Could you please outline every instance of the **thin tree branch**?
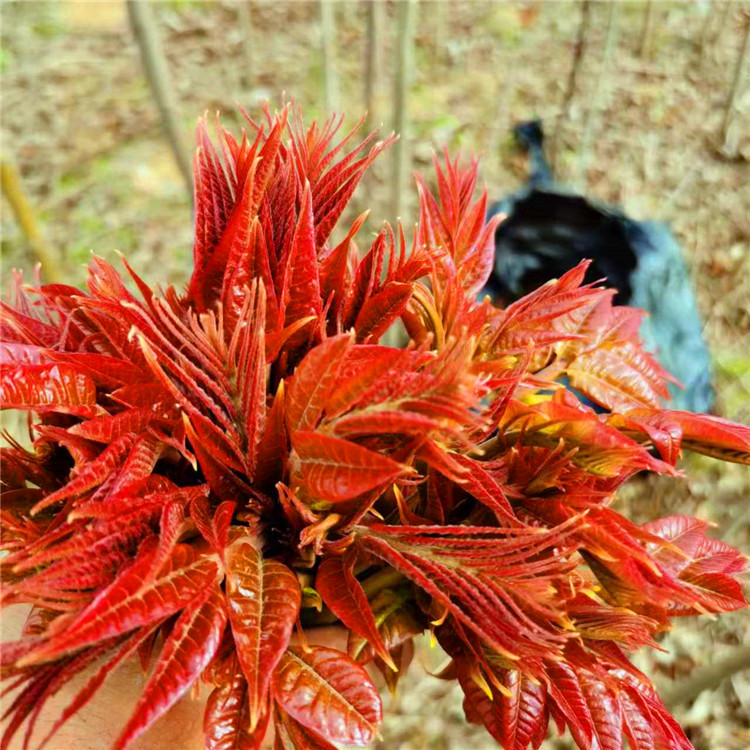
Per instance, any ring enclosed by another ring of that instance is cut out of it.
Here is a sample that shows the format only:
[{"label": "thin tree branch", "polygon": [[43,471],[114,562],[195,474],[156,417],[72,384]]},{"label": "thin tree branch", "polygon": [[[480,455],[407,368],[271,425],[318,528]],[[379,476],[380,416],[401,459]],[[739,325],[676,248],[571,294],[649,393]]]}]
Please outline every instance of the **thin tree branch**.
[{"label": "thin tree branch", "polygon": [[247,89],[251,88],[253,81],[253,48],[251,36],[252,23],[251,6],[250,0],[240,0],[237,3],[237,22],[242,35],[243,69],[241,78],[243,86]]},{"label": "thin tree branch", "polygon": [[397,5],[397,49],[396,72],[394,80],[393,107],[393,129],[400,136],[393,148],[392,196],[391,211],[394,218],[401,217],[403,210],[403,197],[405,192],[410,161],[409,144],[408,94],[412,78],[413,66],[413,39],[416,20],[417,0],[401,0]]},{"label": "thin tree branch", "polygon": [[619,29],[619,20],[620,2],[613,0],[609,5],[606,39],[595,90],[585,126],[580,149],[577,168],[577,178],[573,183],[585,190],[587,183],[587,172],[593,146],[594,137],[598,134],[601,117],[608,104],[610,66],[617,41]]},{"label": "thin tree branch", "polygon": [[700,695],[704,690],[713,690],[719,687],[725,679],[742,670],[750,668],[750,646],[742,646],[734,649],[724,657],[714,663],[698,669],[688,678],[681,681],[670,689],[662,690],[661,695],[664,704],[670,708],[680,705],[689,703]]},{"label": "thin tree branch", "polygon": [[552,163],[553,173],[556,166],[557,156],[560,150],[560,136],[562,128],[569,118],[573,99],[577,86],[577,82],[585,50],[591,15],[591,0],[583,0],[581,7],[581,17],[578,29],[576,41],[573,48],[573,57],[569,73],[560,113],[557,118],[552,145]]},{"label": "thin tree branch", "polygon": [[736,65],[730,98],[725,113],[722,126],[723,144],[722,150],[724,154],[731,157],[735,156],[736,149],[730,143],[730,131],[735,111],[740,98],[744,73],[750,54],[750,10],[742,14],[744,25],[744,38]]},{"label": "thin tree branch", "polygon": [[366,112],[365,131],[370,133],[376,120],[376,106],[377,102],[379,73],[382,62],[382,37],[384,25],[385,4],[376,0],[366,0],[366,43],[364,97],[364,103]]},{"label": "thin tree branch", "polygon": [[161,123],[189,193],[192,196],[192,172],[190,159],[187,152],[179,123],[178,109],[174,95],[167,63],[158,33],[149,0],[127,0],[128,15],[133,33],[138,45],[142,63],[154,100],[160,112]]},{"label": "thin tree branch", "polygon": [[336,54],[334,5],[332,0],[320,0],[321,38],[321,44],[323,68],[324,98],[327,116],[339,110],[339,87],[335,61]]},{"label": "thin tree branch", "polygon": [[45,242],[39,229],[35,214],[25,191],[21,177],[16,166],[3,155],[0,161],[0,180],[2,191],[27,242],[36,262],[40,263],[43,276],[48,282],[53,283],[61,281],[61,275],[58,261],[55,255]]}]

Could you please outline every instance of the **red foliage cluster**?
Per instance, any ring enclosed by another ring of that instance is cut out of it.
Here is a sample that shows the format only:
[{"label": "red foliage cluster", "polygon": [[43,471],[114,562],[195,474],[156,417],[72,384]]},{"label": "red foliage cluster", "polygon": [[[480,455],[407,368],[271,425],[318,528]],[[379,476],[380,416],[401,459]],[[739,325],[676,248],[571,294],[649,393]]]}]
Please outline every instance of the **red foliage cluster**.
[{"label": "red foliage cluster", "polygon": [[[3,308],[1,407],[34,411],[32,452],[14,443],[2,453],[3,604],[32,603],[24,637],[2,649],[3,675],[14,698],[6,712],[5,744],[26,721],[29,734],[46,700],[86,667],[98,668],[61,716],[56,728],[84,705],[118,663],[137,654],[150,677],[115,748],[124,748],[199,679],[213,686],[204,714],[207,749],[258,748],[270,722],[280,749],[367,745],[381,723],[381,699],[364,666],[371,661],[395,686],[407,642],[429,628],[453,661],[441,676],[461,682],[468,720],[481,723],[508,750],[540,746],[551,720],[584,748],[650,750],[691,746],[647,680],[625,654],[647,644],[677,616],[733,610],[746,604],[736,577],[746,562],[738,552],[705,534],[706,523],[679,515],[638,527],[612,509],[616,489],[641,470],[672,474],[682,447],[733,461],[750,462],[750,429],[716,418],[663,409],[666,375],[638,342],[639,311],[612,306],[612,291],[583,283],[584,265],[503,310],[475,300],[492,267],[494,225],[485,223],[486,195],[474,201],[478,165],[437,164],[437,192],[419,181],[420,221],[409,248],[401,228],[385,227],[362,255],[354,242],[363,214],[333,243],[330,235],[367,167],[389,142],[334,140],[340,120],[307,128],[286,110],[249,125],[239,142],[219,126],[218,150],[200,123],[195,164],[195,269],[186,292],[153,291],[128,267],[140,297],[132,294],[112,267],[95,257],[86,292],[60,284],[16,291],[15,303]],[[348,653],[309,645],[302,633],[335,621],[349,632]],[[599,414],[560,384],[562,378],[603,408]],[[401,349],[380,342],[387,330],[404,338]]]}]

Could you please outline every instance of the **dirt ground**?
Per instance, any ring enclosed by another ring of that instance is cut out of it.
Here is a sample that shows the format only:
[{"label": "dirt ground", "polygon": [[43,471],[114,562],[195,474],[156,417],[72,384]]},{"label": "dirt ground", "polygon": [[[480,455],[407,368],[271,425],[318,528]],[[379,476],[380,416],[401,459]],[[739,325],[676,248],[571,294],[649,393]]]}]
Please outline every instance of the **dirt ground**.
[{"label": "dirt ground", "polygon": [[[695,285],[714,364],[719,414],[750,424],[750,61],[725,138],[723,124],[743,40],[740,3],[703,1],[693,3],[653,3],[650,34],[644,44],[645,3],[620,3],[613,21],[609,4],[593,3],[575,91],[566,118],[560,117],[581,13],[580,3],[420,2],[418,13],[413,81],[408,102],[408,142],[415,169],[429,175],[432,148],[483,154],[482,176],[492,197],[498,198],[522,184],[525,165],[514,155],[508,130],[515,120],[542,116],[552,137],[557,177],[638,217],[668,220],[683,247]],[[128,26],[123,2],[32,2],[2,2],[2,150],[17,163],[47,242],[62,261],[68,282],[81,284],[91,250],[112,260],[118,250],[152,283],[183,285],[189,273],[191,252],[190,199],[164,136]],[[172,1],[154,5],[187,143],[198,114],[220,110],[226,125],[237,127],[236,102],[257,113],[258,102],[296,98],[308,119],[324,115],[319,6],[313,2],[252,2],[249,27],[235,3]],[[722,538],[750,553],[750,470],[696,458],[685,463],[687,477],[679,481],[648,481],[628,488],[621,502],[638,521],[673,513],[693,514],[715,522]],[[495,747],[482,731],[464,723],[459,689],[431,677],[445,657],[423,644],[398,696],[386,702],[387,718],[378,748],[458,750]],[[718,658],[732,645],[749,641],[750,616],[740,613],[716,619],[681,623],[661,641],[666,653],[637,655],[638,662],[663,686]],[[741,672],[675,713],[698,749],[737,750],[750,746],[750,674]],[[362,113],[366,5],[355,1],[335,3],[335,58],[341,107],[352,124]],[[373,118],[391,130],[396,7],[388,2]],[[371,205],[370,227],[389,219],[390,156],[386,154],[361,187],[356,206]],[[5,201],[2,213],[3,285],[13,265],[29,271],[34,261]],[[414,217],[414,192],[403,211],[407,226]],[[562,747],[567,740],[549,739],[545,748]]]}]

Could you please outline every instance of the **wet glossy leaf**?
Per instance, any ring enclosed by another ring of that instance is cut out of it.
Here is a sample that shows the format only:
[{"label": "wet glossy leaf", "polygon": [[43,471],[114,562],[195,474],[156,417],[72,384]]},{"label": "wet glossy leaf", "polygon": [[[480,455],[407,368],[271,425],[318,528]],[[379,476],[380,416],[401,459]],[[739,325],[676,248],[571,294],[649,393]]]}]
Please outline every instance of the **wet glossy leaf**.
[{"label": "wet glossy leaf", "polygon": [[319,499],[334,503],[352,499],[369,491],[384,487],[405,472],[404,468],[394,461],[348,440],[343,440],[313,431],[300,431],[292,434],[292,444],[299,456],[303,479],[310,492]]},{"label": "wet glossy leaf", "polygon": [[189,548],[178,547],[173,556],[172,564],[152,580],[144,584],[152,565],[155,548],[150,549],[125,570],[107,587],[62,631],[23,660],[28,664],[51,660],[106,639],[124,634],[136,628],[150,625],[186,607],[208,588],[217,582],[219,568],[215,558],[204,556],[196,557]]},{"label": "wet glossy leaf", "polygon": [[382,641],[368,598],[353,573],[354,558],[330,557],[323,560],[318,569],[315,581],[315,587],[325,603],[346,627],[368,641],[383,660],[389,665],[393,665],[390,655]]},{"label": "wet glossy leaf", "polygon": [[249,705],[247,699],[247,683],[236,659],[233,658],[230,673],[225,683],[215,688],[209,696],[206,703],[203,726],[206,750],[258,750],[262,745],[268,726],[271,710],[265,710],[254,732],[250,730]]},{"label": "wet glossy leaf", "polygon": [[341,652],[328,648],[312,647],[310,651],[294,648],[286,652],[276,670],[273,681],[273,693],[276,700],[283,709],[303,725],[319,733],[331,742],[365,746],[374,738],[382,718],[382,704],[377,691],[363,667],[354,662]]},{"label": "wet glossy leaf", "polygon": [[301,589],[296,577],[289,568],[277,561],[264,559],[256,549],[251,538],[245,537],[232,543],[226,550],[226,594],[229,607],[229,615],[239,662],[247,683],[247,698],[249,705],[250,731],[254,730],[263,710],[273,670],[285,651],[300,608]]},{"label": "wet glossy leaf", "polygon": [[209,594],[201,599],[197,599],[184,609],[172,627],[154,667],[153,671],[140,696],[134,712],[112,748],[118,749],[124,748],[170,708],[191,686],[210,662],[217,650],[227,621],[226,609],[223,597],[218,589],[209,590]]},{"label": "wet glossy leaf", "polygon": [[302,360],[289,384],[286,399],[286,407],[287,423],[290,431],[314,429],[321,417],[327,402],[337,384],[337,377],[347,352],[353,343],[350,335],[344,335],[330,338],[311,352]]},{"label": "wet glossy leaf", "polygon": [[11,408],[44,412],[56,412],[84,417],[94,417],[97,413],[95,384],[88,376],[68,366],[62,365],[19,365],[3,369],[0,381],[0,408]]}]

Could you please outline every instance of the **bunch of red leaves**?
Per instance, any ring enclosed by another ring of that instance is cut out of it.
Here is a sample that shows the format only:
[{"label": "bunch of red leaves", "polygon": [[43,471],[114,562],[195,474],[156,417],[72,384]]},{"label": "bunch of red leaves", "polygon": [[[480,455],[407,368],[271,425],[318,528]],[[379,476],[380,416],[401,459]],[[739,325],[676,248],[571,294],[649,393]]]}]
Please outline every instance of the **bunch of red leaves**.
[{"label": "bunch of red leaves", "polygon": [[[249,125],[239,141],[218,125],[219,149],[200,123],[195,164],[196,227],[193,274],[186,292],[153,291],[125,264],[140,296],[131,293],[111,265],[94,258],[86,292],[60,284],[18,289],[2,317],[2,407],[33,411],[33,451],[14,443],[2,452],[3,605],[33,604],[23,637],[2,649],[2,668],[9,695],[3,748],[26,722],[26,745],[45,701],[85,668],[92,674],[52,730],[81,708],[118,664],[136,654],[150,677],[115,747],[124,748],[199,680],[213,686],[205,708],[205,744],[211,750],[257,748],[272,721],[278,749],[367,745],[379,730],[382,700],[363,665],[372,662],[395,687],[408,641],[429,628],[452,660],[441,676],[461,682],[468,720],[480,723],[508,750],[540,746],[551,718],[561,732],[566,726],[581,748],[650,750],[691,746],[645,676],[631,665],[626,653],[655,641],[672,617],[733,610],[746,604],[736,577],[746,562],[737,551],[706,535],[706,523],[678,515],[638,527],[612,509],[616,489],[639,471],[675,474],[682,447],[732,461],[750,463],[750,429],[717,418],[663,409],[666,373],[640,346],[638,310],[612,306],[613,291],[582,283],[583,265],[502,311],[475,299],[492,266],[494,223],[485,223],[486,195],[474,201],[478,165],[436,164],[436,195],[419,179],[420,221],[409,247],[401,227],[385,226],[363,254],[354,242],[365,214],[332,241],[332,232],[367,167],[389,142],[334,140],[341,120],[308,127],[286,110]],[[348,653],[309,645],[302,633],[336,621],[349,631]],[[559,384],[563,378],[603,410],[599,414]]]}]

